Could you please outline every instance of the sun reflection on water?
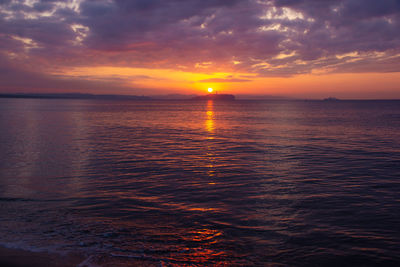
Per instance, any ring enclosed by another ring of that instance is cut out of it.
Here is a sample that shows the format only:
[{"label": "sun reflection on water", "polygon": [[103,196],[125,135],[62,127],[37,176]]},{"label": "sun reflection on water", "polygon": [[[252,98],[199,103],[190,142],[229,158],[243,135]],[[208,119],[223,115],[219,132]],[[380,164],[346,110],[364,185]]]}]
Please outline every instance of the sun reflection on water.
[{"label": "sun reflection on water", "polygon": [[[173,264],[170,266],[188,266],[186,265],[182,265],[183,262],[191,262],[190,267],[194,262],[196,267],[198,263],[199,264],[203,264],[207,262],[211,262],[218,261],[219,258],[228,256],[226,251],[218,249],[213,248],[212,244],[214,245],[220,242],[223,235],[222,231],[205,228],[201,229],[193,229],[185,233],[181,238],[190,244],[200,244],[196,247],[190,246],[181,248],[181,252],[178,256],[176,255],[170,259],[175,261],[177,260],[180,262],[177,265]],[[219,263],[222,265],[226,265],[221,262]]]},{"label": "sun reflection on water", "polygon": [[[215,127],[215,123],[214,121],[215,119],[214,104],[212,100],[208,100],[207,102],[206,109],[206,113],[205,128],[208,133],[206,139],[210,141],[214,139]],[[207,166],[207,173],[209,177],[211,177],[215,176],[215,152],[212,144],[210,142],[207,146],[207,151],[205,155],[206,155],[207,161],[206,168]]]},{"label": "sun reflection on water", "polygon": [[[213,102],[212,100],[208,100],[206,108],[207,111],[206,112],[207,115],[205,125],[207,132],[212,133],[214,133],[215,128],[214,121],[214,109]],[[208,136],[208,139],[213,139],[213,137],[212,136]]]}]

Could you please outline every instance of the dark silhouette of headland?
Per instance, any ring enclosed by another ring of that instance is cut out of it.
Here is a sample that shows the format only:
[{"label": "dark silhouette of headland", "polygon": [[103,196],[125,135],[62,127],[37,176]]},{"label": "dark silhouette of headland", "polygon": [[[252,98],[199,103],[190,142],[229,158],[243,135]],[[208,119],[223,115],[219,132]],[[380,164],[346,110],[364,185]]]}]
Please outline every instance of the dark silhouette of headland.
[{"label": "dark silhouette of headland", "polygon": [[24,93],[6,94],[0,93],[0,98],[23,98],[46,99],[86,99],[109,100],[150,100],[151,98],[147,96],[124,95],[115,95],[109,94],[99,95],[95,94],[73,93]]},{"label": "dark silhouette of headland", "polygon": [[180,100],[184,101],[191,100],[219,100],[230,101],[235,100],[235,96],[228,94],[210,94],[201,96],[191,95],[181,95],[177,94],[169,95],[144,96],[130,95],[116,95],[108,94],[100,95],[96,94],[74,93],[13,93],[15,94],[0,93],[0,98],[24,98],[47,99],[76,99],[99,100],[134,100],[138,101],[159,100]]},{"label": "dark silhouette of headland", "polygon": [[216,100],[231,101],[235,100],[235,96],[230,94],[209,94],[202,96],[197,96],[190,99],[192,100]]}]

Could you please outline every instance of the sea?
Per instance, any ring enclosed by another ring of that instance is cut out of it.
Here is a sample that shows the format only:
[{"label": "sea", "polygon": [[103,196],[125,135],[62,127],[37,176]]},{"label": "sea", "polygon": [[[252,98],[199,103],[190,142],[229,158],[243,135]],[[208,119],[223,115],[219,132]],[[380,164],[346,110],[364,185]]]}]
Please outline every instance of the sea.
[{"label": "sea", "polygon": [[0,99],[0,246],[38,252],[85,255],[85,260],[78,266],[132,266],[139,261],[150,266],[400,266],[400,101],[237,100],[233,101],[146,101],[53,99],[10,99]]}]

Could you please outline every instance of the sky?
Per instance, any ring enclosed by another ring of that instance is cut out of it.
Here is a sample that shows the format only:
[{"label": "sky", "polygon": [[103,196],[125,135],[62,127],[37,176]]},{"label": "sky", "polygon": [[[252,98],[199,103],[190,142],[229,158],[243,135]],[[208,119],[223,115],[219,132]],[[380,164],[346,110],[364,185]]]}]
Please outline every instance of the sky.
[{"label": "sky", "polygon": [[0,93],[76,93],[147,95],[172,94],[205,94],[210,86],[221,93],[252,95],[271,95],[302,98],[322,98],[329,97],[367,99],[400,99],[400,0],[101,0],[97,1],[85,0],[56,1],[52,0],[0,0]]}]

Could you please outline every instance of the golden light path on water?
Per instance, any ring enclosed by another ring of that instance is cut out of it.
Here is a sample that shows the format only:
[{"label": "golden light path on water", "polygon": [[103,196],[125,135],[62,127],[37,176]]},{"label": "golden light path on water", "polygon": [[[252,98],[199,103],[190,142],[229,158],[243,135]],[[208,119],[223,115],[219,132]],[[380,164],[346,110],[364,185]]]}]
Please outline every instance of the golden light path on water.
[{"label": "golden light path on water", "polygon": [[[208,100],[206,110],[207,110],[206,113],[207,115],[205,125],[206,123],[206,128],[207,132],[211,134],[213,133],[215,129],[214,120],[214,111],[213,100]],[[212,136],[208,136],[207,139],[213,139],[213,137]]]},{"label": "golden light path on water", "polygon": [[[0,214],[7,214],[0,219],[1,243],[18,248],[32,248],[43,251],[88,255],[86,263],[95,266],[255,266],[274,265],[295,266],[302,261],[308,266],[327,266],[333,259],[323,260],[327,253],[333,253],[335,260],[332,264],[340,266],[352,261],[358,265],[395,266],[399,241],[395,226],[399,221],[398,183],[399,171],[399,101],[178,101],[101,101],[53,99],[2,99],[0,103],[1,110],[0,127],[2,163],[0,185],[1,191]],[[204,96],[209,85],[202,88]],[[348,242],[356,245],[352,249]]]},{"label": "golden light path on water", "polygon": [[[206,109],[206,113],[205,128],[208,133],[207,140],[212,140],[214,139],[215,127],[215,119],[214,104],[213,100],[208,100],[207,102]],[[215,169],[214,171],[215,165],[214,166],[215,158],[215,154],[213,148],[211,144],[210,143],[207,147],[207,155],[206,155],[208,162],[208,166],[207,164],[208,169],[207,173],[209,177],[211,177],[215,176]],[[216,184],[213,182],[209,182],[209,184]]]}]

